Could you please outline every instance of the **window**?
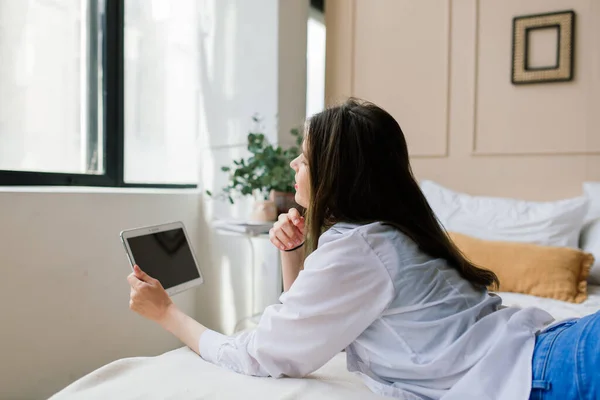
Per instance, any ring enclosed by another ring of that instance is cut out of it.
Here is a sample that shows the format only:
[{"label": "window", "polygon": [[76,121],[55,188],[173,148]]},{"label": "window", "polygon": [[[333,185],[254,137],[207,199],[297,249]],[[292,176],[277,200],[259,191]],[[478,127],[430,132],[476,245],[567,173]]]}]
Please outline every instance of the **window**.
[{"label": "window", "polygon": [[146,182],[177,183],[196,182],[197,168],[196,162],[198,127],[197,117],[199,108],[199,39],[198,0],[126,0],[125,7],[125,152],[124,178],[128,182]]},{"label": "window", "polygon": [[63,185],[157,187],[196,187],[198,170],[196,147],[198,105],[197,54],[196,35],[193,31],[198,19],[197,0],[48,0],[26,1],[0,0],[0,185]]}]

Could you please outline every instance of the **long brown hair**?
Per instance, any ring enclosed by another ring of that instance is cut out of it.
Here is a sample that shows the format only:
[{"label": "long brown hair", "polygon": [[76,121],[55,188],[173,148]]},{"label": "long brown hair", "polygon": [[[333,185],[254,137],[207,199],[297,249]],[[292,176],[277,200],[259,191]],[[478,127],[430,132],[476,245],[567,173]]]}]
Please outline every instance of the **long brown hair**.
[{"label": "long brown hair", "polygon": [[311,192],[306,216],[308,253],[315,250],[322,232],[338,222],[366,223],[378,221],[391,224],[413,240],[422,251],[433,257],[445,259],[466,279],[475,285],[485,287],[498,286],[498,278],[493,272],[477,267],[465,258],[450,239],[433,212],[412,173],[405,137],[397,121],[386,111],[371,103],[351,98],[343,104],[329,108],[313,116],[307,121],[306,154],[310,175]]}]

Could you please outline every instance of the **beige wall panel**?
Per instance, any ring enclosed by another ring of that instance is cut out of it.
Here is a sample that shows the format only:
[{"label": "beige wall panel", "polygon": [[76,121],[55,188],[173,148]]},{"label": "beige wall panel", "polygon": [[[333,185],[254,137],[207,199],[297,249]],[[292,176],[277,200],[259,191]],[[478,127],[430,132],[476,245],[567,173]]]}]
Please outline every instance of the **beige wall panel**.
[{"label": "beige wall panel", "polygon": [[354,43],[353,39],[354,29],[354,6],[355,0],[326,0],[325,5],[326,47],[326,68],[325,91],[325,105],[328,106],[339,102],[352,95],[352,64]]},{"label": "beige wall panel", "polygon": [[586,159],[586,169],[584,177],[582,179],[585,181],[600,181],[600,156],[587,156]]},{"label": "beige wall panel", "polygon": [[[419,179],[431,179],[452,189],[476,195],[511,197],[537,201],[556,200],[568,197],[577,196],[582,193],[582,183],[585,179],[587,167],[587,160],[583,157],[566,155],[549,157],[544,155],[536,156],[502,156],[478,157],[468,160],[463,158],[437,159],[413,159],[412,164],[415,175]],[[600,173],[589,174],[596,177],[590,180],[600,180]],[[600,157],[597,157],[596,165],[600,164]]]},{"label": "beige wall panel", "polygon": [[[492,0],[479,0],[478,11],[476,106],[476,122],[473,147],[475,152],[481,154],[516,154],[531,153],[554,154],[596,152],[600,153],[600,143],[596,113],[600,106],[596,93],[600,90],[598,55],[598,47],[593,51],[592,42],[598,44],[597,36],[598,10],[593,10],[592,4],[595,0],[530,0],[525,2],[521,0],[504,0],[501,6]],[[514,16],[565,10],[572,9],[576,12],[574,81],[566,82],[513,85],[511,79],[512,20]],[[595,129],[595,137],[591,134]]]},{"label": "beige wall panel", "polygon": [[[476,0],[450,0],[450,41],[449,89],[449,119],[445,121],[439,107],[432,104],[409,105],[416,113],[427,112],[431,121],[421,122],[413,116],[391,110],[407,134],[414,172],[418,179],[431,179],[456,190],[474,194],[522,198],[532,200],[551,200],[580,195],[583,181],[600,181],[600,154],[585,154],[600,150],[600,3],[593,0],[580,0],[569,2],[558,0],[542,0],[497,2],[488,0]],[[327,45],[348,48],[349,43],[356,43],[354,63],[355,90],[364,87],[370,91],[363,96],[386,107],[386,99],[397,107],[396,97],[400,92],[391,82],[387,65],[399,63],[398,52],[374,51],[386,43],[400,46],[391,39],[406,37],[404,19],[410,19],[410,24],[428,27],[433,19],[444,24],[443,15],[448,16],[445,2],[438,2],[436,10],[427,9],[429,2],[418,5],[392,1],[358,1],[354,33],[335,34],[328,25],[328,41],[331,34],[336,39]],[[572,8],[577,12],[577,58],[576,76],[574,82],[513,87],[510,81],[510,56],[512,16]],[[434,41],[427,39],[432,33],[429,27],[429,35],[412,34],[416,57],[403,57],[405,71],[413,71],[416,80],[422,73],[415,74],[422,66],[422,53],[440,54],[442,40]],[[535,100],[544,104],[569,103],[542,115],[538,104],[532,107],[539,116],[534,120],[512,103],[525,104]],[[336,63],[339,69],[328,68],[327,79],[339,73],[346,77],[353,72],[349,65],[332,59],[336,54],[328,47],[327,63]],[[420,157],[421,154],[435,154],[440,152],[438,135],[448,129],[448,157]],[[431,145],[410,135],[437,124],[447,124],[437,128]],[[424,94],[419,84],[402,89],[403,99],[417,99]],[[352,1],[329,0],[347,15],[352,7]],[[446,88],[439,83],[427,89],[439,98],[446,96]],[[509,37],[495,40],[490,34],[501,30]],[[561,136],[556,126],[570,126]],[[549,139],[537,133],[550,130]],[[370,57],[359,56],[361,46]],[[474,153],[474,143],[481,154]],[[570,101],[565,103],[564,96],[570,96]],[[594,89],[588,90],[586,84],[593,85]],[[381,29],[381,25],[389,25],[387,30]],[[400,14],[392,24],[394,14]],[[334,97],[342,92],[330,92]],[[579,110],[570,103],[578,103]],[[500,124],[510,124],[499,129]],[[398,43],[409,43],[399,39]]]},{"label": "beige wall panel", "polygon": [[400,121],[414,156],[444,156],[447,152],[447,124],[449,108],[448,100],[449,86],[448,74],[449,56],[449,2],[436,0],[417,1],[409,0],[356,0],[355,16],[353,91],[355,96],[376,102],[388,110]]}]

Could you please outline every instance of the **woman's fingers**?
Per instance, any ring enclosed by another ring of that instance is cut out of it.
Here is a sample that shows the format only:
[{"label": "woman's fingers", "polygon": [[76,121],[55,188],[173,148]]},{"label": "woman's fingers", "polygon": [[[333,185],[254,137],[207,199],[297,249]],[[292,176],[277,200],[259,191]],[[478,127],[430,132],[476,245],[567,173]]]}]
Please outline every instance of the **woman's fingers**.
[{"label": "woman's fingers", "polygon": [[136,277],[134,273],[132,273],[127,276],[127,280],[128,282],[132,288],[136,288],[140,286],[139,285],[143,283],[141,280]]},{"label": "woman's fingers", "polygon": [[290,208],[287,214],[287,217],[291,220],[293,221],[301,217],[301,216],[297,209],[293,208]]},{"label": "woman's fingers", "polygon": [[281,250],[286,250],[287,246],[278,238],[275,232],[275,228],[272,228],[269,232],[269,236],[271,243]]},{"label": "woman's fingers", "polygon": [[130,285],[130,295],[129,308],[139,314],[149,319],[157,321],[162,318],[172,301],[160,283],[160,282],[147,276],[152,281],[146,282],[139,279],[135,272],[126,277]]},{"label": "woman's fingers", "polygon": [[294,225],[302,236],[303,237],[304,237],[304,233],[305,221],[304,217],[299,217],[294,224]]},{"label": "woman's fingers", "polygon": [[134,265],[134,275],[140,280],[147,283],[152,284],[156,281],[155,279],[151,277],[143,271],[142,271],[138,265]]},{"label": "woman's fingers", "polygon": [[299,231],[303,238],[304,229],[304,225],[305,221],[303,216],[301,215],[297,209],[293,208],[291,208],[288,213],[288,217],[292,223]]},{"label": "woman's fingers", "polygon": [[278,222],[281,226],[281,230],[283,230],[287,236],[291,239],[292,245],[296,246],[304,242],[304,235],[303,231],[304,227],[304,219],[295,209],[291,209],[295,212],[284,214],[285,219],[283,219]]},{"label": "woman's fingers", "polygon": [[298,210],[294,208],[290,208],[287,214],[289,219],[291,220],[294,225],[298,224],[297,223],[302,217]]},{"label": "woman's fingers", "polygon": [[272,243],[281,250],[288,250],[298,246],[304,242],[304,219],[296,209],[292,208],[288,213],[279,215],[277,222],[273,226],[273,227],[269,232],[269,236]]},{"label": "woman's fingers", "polygon": [[282,241],[287,242],[286,244],[289,248],[297,245],[302,242],[301,234],[298,230],[290,221],[286,221],[286,223],[282,224],[280,230],[281,234],[276,235]]}]

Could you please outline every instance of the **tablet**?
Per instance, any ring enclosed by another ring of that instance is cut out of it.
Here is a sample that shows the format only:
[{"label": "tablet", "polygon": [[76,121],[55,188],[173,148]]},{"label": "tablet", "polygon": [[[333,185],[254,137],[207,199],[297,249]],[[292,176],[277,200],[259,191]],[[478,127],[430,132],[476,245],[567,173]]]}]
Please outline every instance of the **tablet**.
[{"label": "tablet", "polygon": [[121,231],[120,236],[132,268],[136,264],[146,273],[160,282],[169,295],[173,295],[202,284],[203,278],[183,223],[179,222],[170,223]]}]

